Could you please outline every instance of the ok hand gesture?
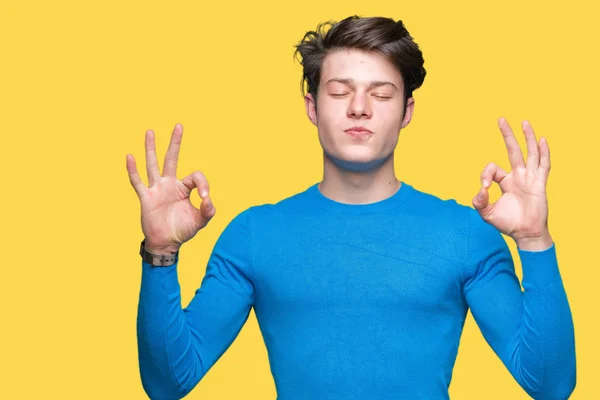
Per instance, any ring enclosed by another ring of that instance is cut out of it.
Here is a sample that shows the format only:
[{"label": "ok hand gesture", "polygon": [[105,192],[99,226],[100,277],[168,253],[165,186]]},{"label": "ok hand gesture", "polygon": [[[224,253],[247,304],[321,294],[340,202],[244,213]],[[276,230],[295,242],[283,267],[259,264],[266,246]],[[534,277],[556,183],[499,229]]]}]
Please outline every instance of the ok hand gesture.
[{"label": "ok hand gesture", "polygon": [[[482,186],[479,192],[473,199],[473,205],[484,220],[515,240],[518,247],[524,250],[540,251],[551,247],[553,242],[548,230],[548,208],[546,192],[546,185],[550,169],[550,155],[547,141],[543,138],[538,142],[531,126],[527,121],[523,122],[522,127],[526,140],[528,153],[526,164],[517,141],[510,127],[504,118],[497,121],[505,142],[512,170],[508,173],[494,163],[489,163],[484,169],[481,175]],[[497,182],[503,195],[494,203],[489,203],[489,195],[488,190],[492,182]]]},{"label": "ok hand gesture", "polygon": [[[164,254],[175,253],[183,243],[193,238],[198,231],[204,227],[215,214],[216,210],[210,199],[208,183],[202,172],[196,171],[179,181],[176,176],[177,165],[183,130],[181,125],[177,124],[173,130],[169,146],[165,156],[163,172],[161,177],[156,154],[153,130],[148,130],[145,137],[146,161],[149,187],[142,182],[138,173],[133,155],[128,154],[126,158],[126,164],[130,182],[139,197],[141,204],[141,216],[142,230],[146,240],[145,247],[149,252],[156,254]],[[190,194],[195,187],[203,200],[199,209],[190,202]]]}]

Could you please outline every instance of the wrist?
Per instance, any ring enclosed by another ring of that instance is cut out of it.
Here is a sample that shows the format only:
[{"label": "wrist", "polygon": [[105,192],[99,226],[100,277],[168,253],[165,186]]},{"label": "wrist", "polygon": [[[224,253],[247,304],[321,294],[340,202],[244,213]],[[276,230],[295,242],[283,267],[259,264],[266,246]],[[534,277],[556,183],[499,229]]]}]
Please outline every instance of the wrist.
[{"label": "wrist", "polygon": [[525,251],[543,251],[549,249],[554,243],[553,239],[548,232],[541,235],[533,237],[526,237],[515,240],[518,248]]},{"label": "wrist", "polygon": [[156,245],[144,239],[144,249],[148,252],[152,254],[159,255],[171,255],[177,253],[179,250],[180,246],[174,245]]}]

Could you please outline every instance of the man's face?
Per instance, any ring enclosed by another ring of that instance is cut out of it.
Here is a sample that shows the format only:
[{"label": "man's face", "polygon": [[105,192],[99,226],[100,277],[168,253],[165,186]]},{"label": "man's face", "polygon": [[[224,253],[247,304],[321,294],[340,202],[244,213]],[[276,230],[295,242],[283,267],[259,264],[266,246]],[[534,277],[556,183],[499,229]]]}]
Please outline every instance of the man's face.
[{"label": "man's face", "polygon": [[376,53],[352,49],[341,49],[329,53],[323,61],[316,107],[312,96],[308,94],[305,101],[307,113],[310,119],[317,127],[320,142],[326,155],[342,168],[358,171],[371,169],[386,161],[393,153],[397,143],[399,131],[410,122],[413,108],[413,99],[409,98],[408,105],[404,116],[404,89],[402,77],[398,70],[382,56]]}]

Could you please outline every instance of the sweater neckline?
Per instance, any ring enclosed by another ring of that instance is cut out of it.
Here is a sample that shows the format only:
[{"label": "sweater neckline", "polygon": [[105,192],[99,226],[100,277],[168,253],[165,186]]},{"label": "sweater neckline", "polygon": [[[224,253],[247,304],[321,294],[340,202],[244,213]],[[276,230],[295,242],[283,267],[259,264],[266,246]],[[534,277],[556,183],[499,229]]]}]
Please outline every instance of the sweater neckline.
[{"label": "sweater neckline", "polygon": [[384,199],[375,202],[362,204],[352,204],[339,202],[329,198],[322,194],[318,186],[320,182],[315,183],[308,188],[306,192],[311,202],[320,208],[325,210],[343,214],[349,214],[356,215],[383,212],[400,206],[414,190],[413,186],[401,180],[400,188],[390,196]]}]

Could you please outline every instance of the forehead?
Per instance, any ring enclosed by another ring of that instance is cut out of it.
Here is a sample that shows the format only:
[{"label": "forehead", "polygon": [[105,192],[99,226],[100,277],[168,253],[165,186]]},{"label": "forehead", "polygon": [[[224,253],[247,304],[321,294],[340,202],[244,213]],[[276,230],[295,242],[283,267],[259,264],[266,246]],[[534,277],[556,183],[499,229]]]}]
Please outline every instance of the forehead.
[{"label": "forehead", "polygon": [[397,68],[382,55],[376,52],[371,52],[355,49],[338,49],[328,53],[324,59],[321,68],[321,82],[326,82],[331,78],[351,79],[359,84],[363,83],[367,84],[372,81],[391,81],[400,89],[403,84],[401,75]]}]

